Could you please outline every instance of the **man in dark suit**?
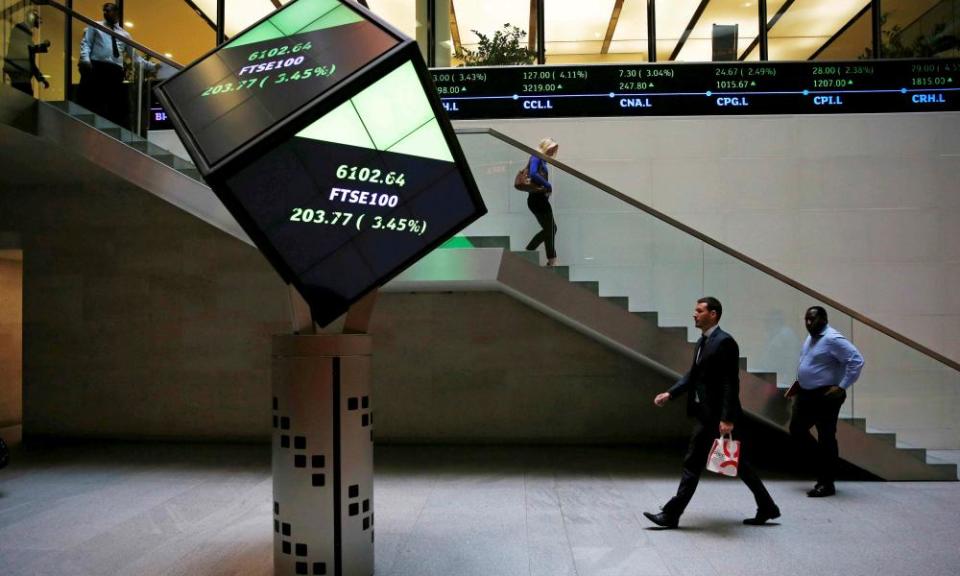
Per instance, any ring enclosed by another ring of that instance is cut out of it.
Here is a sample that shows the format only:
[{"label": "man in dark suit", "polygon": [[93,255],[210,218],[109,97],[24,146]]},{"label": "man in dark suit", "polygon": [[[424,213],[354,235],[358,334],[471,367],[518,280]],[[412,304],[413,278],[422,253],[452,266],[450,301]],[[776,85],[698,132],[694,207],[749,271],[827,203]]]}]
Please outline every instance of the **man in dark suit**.
[{"label": "man in dark suit", "polygon": [[[733,337],[720,329],[718,325],[722,312],[722,305],[715,297],[705,297],[698,300],[693,317],[696,325],[703,333],[697,344],[692,365],[686,374],[666,392],[658,394],[653,401],[660,408],[670,400],[687,392],[687,413],[696,420],[688,449],[683,462],[682,475],[677,493],[657,514],[644,512],[645,516],[654,523],[665,528],[677,528],[680,518],[696,489],[714,439],[719,435],[731,433],[742,412],[739,397],[739,348]],[[754,495],[758,508],[755,517],[742,521],[749,525],[761,525],[780,516],[780,511],[757,475],[741,456],[737,473]]]}]

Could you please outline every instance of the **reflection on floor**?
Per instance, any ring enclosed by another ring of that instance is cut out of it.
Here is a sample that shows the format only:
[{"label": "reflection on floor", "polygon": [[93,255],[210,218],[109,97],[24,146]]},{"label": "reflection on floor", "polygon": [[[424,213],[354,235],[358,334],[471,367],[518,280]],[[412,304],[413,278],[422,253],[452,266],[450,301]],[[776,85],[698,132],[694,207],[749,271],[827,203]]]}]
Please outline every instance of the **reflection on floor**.
[{"label": "reflection on floor", "polygon": [[[750,494],[738,480],[706,476],[678,531],[653,530],[640,513],[662,504],[676,488],[680,452],[634,448],[379,447],[377,451],[376,496],[376,576],[800,575],[955,575],[960,561],[957,532],[960,512],[960,483],[843,482],[835,498],[812,500],[803,496],[810,483],[767,472],[765,479],[784,514],[777,525],[754,529],[739,522],[754,512]],[[12,467],[0,472],[0,564],[2,575],[270,576],[271,572],[271,486],[268,448],[261,446],[107,444],[39,449],[18,456]]]}]

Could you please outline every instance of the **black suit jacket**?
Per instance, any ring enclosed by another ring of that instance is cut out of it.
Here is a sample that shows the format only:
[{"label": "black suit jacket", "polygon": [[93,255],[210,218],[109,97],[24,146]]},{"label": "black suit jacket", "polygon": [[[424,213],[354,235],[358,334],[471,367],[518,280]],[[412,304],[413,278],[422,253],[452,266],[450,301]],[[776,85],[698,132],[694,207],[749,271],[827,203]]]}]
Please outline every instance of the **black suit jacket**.
[{"label": "black suit jacket", "polygon": [[[685,393],[687,394],[687,414],[710,422],[719,420],[734,423],[738,420],[742,412],[739,396],[739,347],[733,337],[718,327],[706,341],[700,354],[700,362],[696,363],[696,349],[694,353],[694,360],[688,372],[668,390],[672,399]],[[695,402],[695,390],[702,390],[699,404]]]}]

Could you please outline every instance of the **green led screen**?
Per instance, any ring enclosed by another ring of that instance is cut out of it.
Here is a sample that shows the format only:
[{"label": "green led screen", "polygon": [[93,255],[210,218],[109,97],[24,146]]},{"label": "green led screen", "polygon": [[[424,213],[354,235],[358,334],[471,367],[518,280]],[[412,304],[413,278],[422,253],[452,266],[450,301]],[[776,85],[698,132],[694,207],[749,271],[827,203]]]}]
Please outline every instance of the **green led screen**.
[{"label": "green led screen", "polygon": [[398,45],[400,40],[338,0],[300,0],[290,4],[163,84],[160,89],[168,98],[177,102],[177,113],[190,127],[190,133],[207,166],[212,166],[316,96],[343,81],[367,63]]},{"label": "green led screen", "polygon": [[296,0],[158,87],[159,96],[206,181],[283,278],[295,286],[309,303],[315,321],[325,325],[345,312],[350,304],[400,272],[486,212],[483,203],[414,42],[397,35],[364,9],[334,0]]}]

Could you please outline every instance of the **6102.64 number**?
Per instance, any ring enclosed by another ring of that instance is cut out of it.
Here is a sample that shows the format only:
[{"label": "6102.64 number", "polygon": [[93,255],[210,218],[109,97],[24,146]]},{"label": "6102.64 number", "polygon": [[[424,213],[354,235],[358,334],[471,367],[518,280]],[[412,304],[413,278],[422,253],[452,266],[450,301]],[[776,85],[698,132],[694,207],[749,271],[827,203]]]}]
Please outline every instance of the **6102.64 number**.
[{"label": "6102.64 number", "polygon": [[374,183],[382,183],[388,185],[395,185],[401,187],[405,186],[405,175],[402,173],[397,173],[392,171],[388,172],[384,176],[380,169],[345,165],[340,165],[337,169],[336,174],[337,178],[342,179]]}]

